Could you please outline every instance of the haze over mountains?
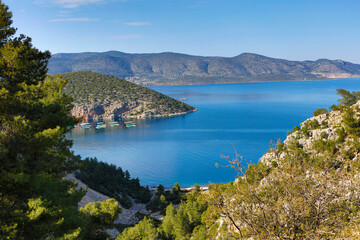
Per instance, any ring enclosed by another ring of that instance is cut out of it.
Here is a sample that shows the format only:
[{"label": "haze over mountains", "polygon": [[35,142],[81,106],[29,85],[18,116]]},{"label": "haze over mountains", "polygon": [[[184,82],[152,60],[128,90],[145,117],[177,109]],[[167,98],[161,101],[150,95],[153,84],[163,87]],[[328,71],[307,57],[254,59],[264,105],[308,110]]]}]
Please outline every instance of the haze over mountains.
[{"label": "haze over mountains", "polygon": [[79,53],[62,53],[54,54],[49,63],[49,74],[53,74],[77,71],[91,71],[103,74],[111,75],[125,79],[143,85],[166,85],[199,84],[226,83],[279,81],[296,80],[307,80],[360,77],[360,64],[356,64],[340,60],[335,60],[321,59],[314,61],[292,61],[281,59],[272,58],[256,54],[246,53],[233,57],[211,57],[195,56],[170,52],[151,54],[130,54],[117,51],[109,51],[100,53],[93,52]]}]

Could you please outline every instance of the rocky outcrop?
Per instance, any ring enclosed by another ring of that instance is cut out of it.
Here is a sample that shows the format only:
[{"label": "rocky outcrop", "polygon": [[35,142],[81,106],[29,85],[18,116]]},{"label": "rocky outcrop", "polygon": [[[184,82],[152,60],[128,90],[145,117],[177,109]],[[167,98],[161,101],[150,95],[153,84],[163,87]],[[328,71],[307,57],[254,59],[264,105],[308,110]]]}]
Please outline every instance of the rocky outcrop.
[{"label": "rocky outcrop", "polygon": [[[344,111],[331,111],[331,112],[312,117],[301,123],[300,130],[295,131],[289,134],[288,135],[283,144],[284,144],[283,148],[285,149],[295,142],[298,143],[305,152],[311,154],[317,154],[314,148],[314,143],[319,140],[330,141],[336,141],[339,137],[339,129],[343,128],[343,123]],[[276,149],[271,149],[261,157],[260,162],[265,163],[268,165],[273,161],[280,162],[284,159],[286,155],[285,152],[277,153]],[[354,117],[357,119],[360,119],[360,101],[352,106],[351,107],[355,113]],[[341,154],[338,154],[339,161],[341,157]],[[340,148],[339,151],[343,151]],[[347,139],[350,141],[352,139]]]},{"label": "rocky outcrop", "polygon": [[78,118],[91,119],[102,117],[108,119],[116,117],[131,118],[149,118],[170,117],[184,115],[189,113],[198,111],[198,109],[191,110],[182,112],[183,111],[172,113],[174,112],[169,112],[164,109],[163,110],[156,108],[148,108],[149,103],[141,103],[134,101],[127,103],[117,102],[113,102],[108,104],[100,105],[86,105],[88,106],[81,105],[77,105],[72,109],[70,115]]},{"label": "rocky outcrop", "polygon": [[81,104],[76,104],[74,108],[71,111],[71,115],[79,118],[92,119],[98,117],[110,118],[117,117],[125,117],[133,112],[139,105],[139,103],[135,102],[107,102],[109,103],[95,104],[87,104],[89,105]]}]

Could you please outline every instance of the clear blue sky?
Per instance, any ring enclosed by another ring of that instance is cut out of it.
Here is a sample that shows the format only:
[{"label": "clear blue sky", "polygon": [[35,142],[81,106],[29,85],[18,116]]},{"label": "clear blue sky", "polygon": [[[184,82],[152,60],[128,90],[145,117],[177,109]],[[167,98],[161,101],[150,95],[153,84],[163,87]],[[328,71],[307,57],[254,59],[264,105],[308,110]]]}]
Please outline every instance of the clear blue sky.
[{"label": "clear blue sky", "polygon": [[244,52],[251,52],[273,57],[294,60],[313,60],[321,58],[340,59],[360,63],[360,0],[5,0],[4,3],[8,5],[13,13],[14,24],[20,32],[32,37],[34,45],[41,50],[49,50],[53,53],[66,52],[104,51],[115,50],[132,53],[154,53],[167,51],[209,56],[235,56]]}]

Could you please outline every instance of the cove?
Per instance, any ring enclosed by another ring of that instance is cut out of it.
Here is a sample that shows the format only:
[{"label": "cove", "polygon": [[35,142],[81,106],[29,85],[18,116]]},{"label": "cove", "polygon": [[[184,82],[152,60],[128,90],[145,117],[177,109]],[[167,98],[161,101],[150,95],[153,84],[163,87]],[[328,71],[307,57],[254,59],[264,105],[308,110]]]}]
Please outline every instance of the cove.
[{"label": "cove", "polygon": [[[276,138],[285,139],[287,132],[292,130],[294,126],[312,116],[313,112],[319,108],[327,108],[337,103],[336,89],[341,88],[351,91],[360,91],[360,78],[320,81],[300,81],[280,82],[179,86],[158,86],[150,88],[175,98],[180,99],[200,110],[183,116],[155,119],[135,120],[137,127],[126,129],[118,127],[109,127],[100,130],[75,128],[66,136],[74,141],[73,149],[75,153],[84,157],[96,157],[98,160],[113,164],[129,171],[132,177],[138,177],[142,185],[155,186],[159,184],[170,187],[177,181],[183,187],[196,184],[205,185],[210,183],[228,182],[233,181],[237,175],[236,171],[228,167],[224,167],[227,163],[220,155],[234,157],[235,151],[243,156],[247,163],[257,163],[259,159],[269,148],[270,141]],[[217,162],[220,166],[216,167]]]}]

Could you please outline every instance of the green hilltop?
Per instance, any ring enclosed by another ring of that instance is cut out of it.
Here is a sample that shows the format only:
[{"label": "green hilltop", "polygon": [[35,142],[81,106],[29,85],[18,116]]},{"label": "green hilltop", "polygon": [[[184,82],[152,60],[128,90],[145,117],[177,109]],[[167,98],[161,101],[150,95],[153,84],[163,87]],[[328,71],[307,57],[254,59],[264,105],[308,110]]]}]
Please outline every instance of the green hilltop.
[{"label": "green hilltop", "polygon": [[170,116],[188,113],[196,110],[195,108],[187,104],[150,89],[113,76],[105,75],[87,71],[88,72],[74,72],[61,74],[62,78],[66,79],[67,83],[64,90],[66,94],[74,97],[74,107],[72,111],[72,116],[85,117],[94,117],[98,116],[111,117],[153,117]]}]

